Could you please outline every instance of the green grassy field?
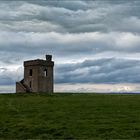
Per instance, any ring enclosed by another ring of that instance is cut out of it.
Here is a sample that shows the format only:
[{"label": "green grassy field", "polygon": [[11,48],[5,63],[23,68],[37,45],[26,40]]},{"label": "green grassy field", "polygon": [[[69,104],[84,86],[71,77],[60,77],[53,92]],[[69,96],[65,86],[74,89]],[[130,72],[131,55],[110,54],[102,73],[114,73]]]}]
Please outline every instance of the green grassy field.
[{"label": "green grassy field", "polygon": [[122,95],[114,94],[116,95],[94,94],[62,94],[44,95],[38,94],[34,95],[20,94],[9,95],[0,95],[0,139],[98,139],[140,139],[140,95]]}]

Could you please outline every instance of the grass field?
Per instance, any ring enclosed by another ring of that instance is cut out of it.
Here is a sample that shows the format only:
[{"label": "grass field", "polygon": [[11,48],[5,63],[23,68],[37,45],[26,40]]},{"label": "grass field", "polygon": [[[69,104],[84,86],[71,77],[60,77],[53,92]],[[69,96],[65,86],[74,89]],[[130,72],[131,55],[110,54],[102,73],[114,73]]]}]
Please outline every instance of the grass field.
[{"label": "grass field", "polygon": [[18,94],[9,94],[7,95],[0,95],[0,139],[98,139],[140,139],[140,95],[129,95],[127,94],[123,95],[113,94],[115,95],[95,94],[62,94],[44,95],[38,94],[34,95]]}]

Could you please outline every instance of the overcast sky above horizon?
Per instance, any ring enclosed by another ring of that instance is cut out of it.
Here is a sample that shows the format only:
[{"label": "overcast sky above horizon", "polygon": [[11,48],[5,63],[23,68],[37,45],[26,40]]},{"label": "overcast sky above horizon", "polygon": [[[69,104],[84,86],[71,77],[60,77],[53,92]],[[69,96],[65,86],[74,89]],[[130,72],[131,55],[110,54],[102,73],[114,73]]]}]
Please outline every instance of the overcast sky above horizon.
[{"label": "overcast sky above horizon", "polygon": [[23,69],[22,65],[24,60],[40,58],[44,59],[45,54],[52,54],[55,62],[55,84],[73,84],[80,86],[77,89],[81,89],[80,84],[85,84],[87,88],[92,84],[101,84],[104,91],[107,84],[132,85],[127,86],[126,91],[131,88],[129,91],[140,91],[140,86],[132,89],[132,86],[140,84],[140,0],[89,0],[91,1],[83,0],[74,0],[70,1],[56,0],[25,0],[21,1],[7,0],[1,0],[0,3],[0,86],[13,85],[17,80],[21,80],[23,77]]}]

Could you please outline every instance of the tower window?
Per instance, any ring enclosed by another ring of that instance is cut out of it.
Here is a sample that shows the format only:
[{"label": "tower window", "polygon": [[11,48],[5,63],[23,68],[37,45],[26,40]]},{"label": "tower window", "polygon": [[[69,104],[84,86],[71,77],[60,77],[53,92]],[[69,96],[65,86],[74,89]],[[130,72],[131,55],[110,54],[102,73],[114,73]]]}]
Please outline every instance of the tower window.
[{"label": "tower window", "polygon": [[44,76],[47,77],[47,69],[45,69],[44,72]]},{"label": "tower window", "polygon": [[30,88],[32,87],[32,83],[31,80],[29,84]]},{"label": "tower window", "polygon": [[32,75],[33,72],[31,68],[29,71],[29,76],[33,76]]}]

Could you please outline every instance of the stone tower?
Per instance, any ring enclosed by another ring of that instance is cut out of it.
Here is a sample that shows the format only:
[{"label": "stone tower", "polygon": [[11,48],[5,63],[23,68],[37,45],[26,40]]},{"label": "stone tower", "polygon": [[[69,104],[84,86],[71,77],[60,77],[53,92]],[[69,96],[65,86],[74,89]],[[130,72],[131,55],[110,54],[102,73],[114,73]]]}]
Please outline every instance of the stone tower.
[{"label": "stone tower", "polygon": [[52,60],[52,56],[50,55],[46,55],[46,60],[37,59],[35,60],[25,61],[24,64],[24,79],[19,82],[16,82],[16,93],[34,92],[41,93],[43,92],[48,93],[53,93],[53,82],[54,84],[53,77],[53,70],[54,62]]}]

